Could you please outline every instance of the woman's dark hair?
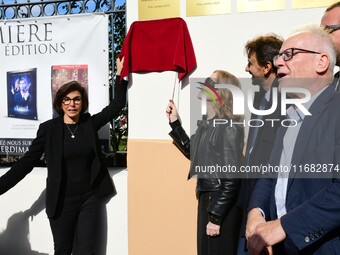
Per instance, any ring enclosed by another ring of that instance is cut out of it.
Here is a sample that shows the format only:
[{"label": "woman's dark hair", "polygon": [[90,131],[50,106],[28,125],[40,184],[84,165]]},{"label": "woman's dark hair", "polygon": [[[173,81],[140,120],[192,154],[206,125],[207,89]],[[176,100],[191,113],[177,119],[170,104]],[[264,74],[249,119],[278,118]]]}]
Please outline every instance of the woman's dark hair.
[{"label": "woman's dark hair", "polygon": [[81,113],[84,113],[88,108],[89,102],[87,93],[85,89],[79,82],[75,81],[71,81],[67,83],[66,83],[59,88],[56,94],[55,98],[53,102],[53,108],[59,115],[63,115],[64,113],[63,109],[62,108],[62,102],[64,97],[70,93],[74,91],[76,91],[80,92],[82,100],[82,106]]}]

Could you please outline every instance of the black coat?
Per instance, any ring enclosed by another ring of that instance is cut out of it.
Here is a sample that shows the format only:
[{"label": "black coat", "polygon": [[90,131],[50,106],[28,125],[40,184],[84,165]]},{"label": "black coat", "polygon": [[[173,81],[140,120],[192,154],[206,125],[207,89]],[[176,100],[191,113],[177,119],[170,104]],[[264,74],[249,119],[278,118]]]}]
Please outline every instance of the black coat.
[{"label": "black coat", "polygon": [[[0,177],[0,194],[2,194],[14,186],[28,174],[32,171],[36,162],[41,158],[43,153],[45,157],[47,166],[46,195],[46,212],[49,218],[53,218],[57,211],[58,202],[60,197],[60,191],[63,179],[63,170],[62,166],[63,158],[63,140],[64,135],[63,120],[63,116],[57,117],[40,124],[36,137],[33,141],[29,149],[25,154],[7,173]],[[77,125],[82,125],[84,130],[90,134],[88,141],[95,151],[95,156],[91,164],[91,191],[94,195],[99,197],[108,196],[114,196],[116,192],[114,185],[106,167],[103,164],[97,131],[103,126],[118,115],[125,104],[127,84],[122,85],[118,85],[119,81],[119,77],[117,77],[117,83],[115,86],[115,97],[113,101],[99,113],[92,116],[88,113],[82,114]]]},{"label": "black coat", "polygon": [[[247,159],[244,165],[251,166],[259,166],[268,164],[274,143],[278,127],[280,126],[280,122],[275,120],[274,125],[269,121],[264,121],[264,125],[261,127],[250,127],[249,130],[248,139],[245,158]],[[240,192],[239,197],[236,205],[244,210],[242,223],[241,230],[241,236],[245,236],[245,230],[248,210],[247,212],[249,201],[255,186],[258,179],[251,177],[253,178],[243,178],[242,180]],[[267,116],[263,116],[261,120],[270,119],[275,119],[281,121],[286,116],[281,116],[281,97],[279,93],[278,98],[278,104],[276,110],[271,114]],[[254,145],[250,153],[250,138],[255,129],[258,129],[256,139]],[[272,105],[272,95],[270,99],[265,105],[265,109],[269,109]],[[279,83],[275,79],[271,88],[277,88]],[[250,119],[257,119],[259,118],[256,114],[252,114]],[[273,93],[271,90],[271,96]]]},{"label": "black coat", "polygon": [[200,124],[195,134],[189,139],[179,122],[171,127],[174,129],[169,133],[177,147],[188,157],[191,159],[189,178],[197,174],[197,184],[196,189],[198,192],[211,191],[217,192],[212,201],[207,209],[210,214],[217,217],[217,221],[222,221],[227,215],[232,207],[235,203],[239,191],[240,180],[225,173],[197,173],[196,168],[204,166],[208,167],[217,165],[222,166],[232,166],[239,169],[241,163],[244,134],[243,127],[236,125],[231,126],[227,125],[217,125],[213,127],[212,122],[207,121]]}]

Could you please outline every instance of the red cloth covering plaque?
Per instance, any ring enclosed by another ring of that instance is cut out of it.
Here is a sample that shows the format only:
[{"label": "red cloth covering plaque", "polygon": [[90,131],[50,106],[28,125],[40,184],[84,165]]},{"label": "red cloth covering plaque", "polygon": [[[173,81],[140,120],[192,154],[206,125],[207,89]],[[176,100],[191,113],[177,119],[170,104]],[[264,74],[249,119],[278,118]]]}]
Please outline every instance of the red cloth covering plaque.
[{"label": "red cloth covering plaque", "polygon": [[184,20],[180,18],[171,18],[167,19],[142,21],[137,21],[132,24],[126,37],[119,57],[124,57],[124,67],[122,71],[121,78],[123,78],[134,72],[137,73],[156,72],[169,71],[174,71],[178,72],[178,79],[181,80],[196,67],[196,59],[193,46],[187,26]]}]

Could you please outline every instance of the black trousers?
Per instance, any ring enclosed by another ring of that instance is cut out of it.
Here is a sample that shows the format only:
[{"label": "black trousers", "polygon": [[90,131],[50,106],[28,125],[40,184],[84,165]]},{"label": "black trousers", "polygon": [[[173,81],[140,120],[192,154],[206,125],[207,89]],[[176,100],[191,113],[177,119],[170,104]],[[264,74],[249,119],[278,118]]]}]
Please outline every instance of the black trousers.
[{"label": "black trousers", "polygon": [[220,231],[220,235],[212,237],[206,235],[206,226],[209,222],[207,209],[209,205],[212,196],[216,195],[216,192],[200,192],[198,195],[198,207],[197,230],[197,245],[198,255],[237,255],[237,250],[241,220],[242,213],[234,206],[224,220],[221,225]]},{"label": "black trousers", "polygon": [[[77,252],[73,254],[86,255],[94,255],[97,241],[99,221],[102,209],[105,204],[98,198],[92,195],[89,192],[81,195],[70,195],[66,196],[62,205],[60,215],[57,219],[50,219],[50,225],[52,232],[54,243],[54,255],[71,255],[75,243]],[[77,240],[73,240],[76,232]]]}]

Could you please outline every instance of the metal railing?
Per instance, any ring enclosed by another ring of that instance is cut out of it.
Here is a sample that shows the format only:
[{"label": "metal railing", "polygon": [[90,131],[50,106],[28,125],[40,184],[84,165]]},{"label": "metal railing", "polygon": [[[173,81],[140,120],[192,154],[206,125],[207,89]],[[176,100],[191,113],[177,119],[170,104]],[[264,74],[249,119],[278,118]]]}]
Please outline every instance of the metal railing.
[{"label": "metal railing", "polygon": [[115,70],[115,59],[118,55],[125,36],[125,31],[126,27],[125,22],[125,0],[120,1],[120,5],[116,5],[118,1],[106,0],[84,0],[80,1],[62,0],[57,1],[41,0],[37,1],[31,0],[26,0],[19,2],[16,0],[12,3],[5,3],[5,0],[1,0],[0,11],[0,20],[30,18],[47,16],[66,15],[85,13],[103,12],[109,14],[109,61],[110,73],[109,75],[110,85],[112,85],[112,74]]},{"label": "metal railing", "polygon": [[95,12],[126,12],[120,8],[120,6],[116,6],[116,1],[104,0],[84,0],[80,1],[62,0],[57,1],[53,0],[52,1],[46,0],[34,1],[26,0],[26,2],[19,2],[16,0],[12,3],[8,3],[6,4],[4,0],[1,0],[0,11],[0,19],[12,19],[33,17],[50,16],[58,15],[75,14]]}]

